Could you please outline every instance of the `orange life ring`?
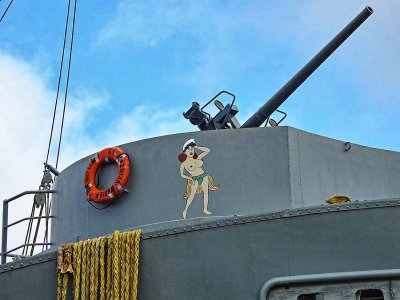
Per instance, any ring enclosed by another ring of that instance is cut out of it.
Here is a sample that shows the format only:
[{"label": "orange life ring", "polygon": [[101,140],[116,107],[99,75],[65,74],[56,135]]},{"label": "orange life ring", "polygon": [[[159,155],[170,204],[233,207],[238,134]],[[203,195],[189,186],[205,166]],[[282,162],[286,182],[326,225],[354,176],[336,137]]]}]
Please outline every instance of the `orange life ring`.
[{"label": "orange life ring", "polygon": [[[116,147],[112,147],[101,150],[91,160],[85,171],[84,185],[87,196],[89,200],[99,203],[103,203],[111,200],[120,197],[125,189],[130,173],[130,163],[128,154],[120,148]],[[117,177],[111,186],[104,190],[97,187],[95,183],[95,177],[100,166],[105,162],[109,162],[110,161],[115,161],[118,166],[118,173]]]}]

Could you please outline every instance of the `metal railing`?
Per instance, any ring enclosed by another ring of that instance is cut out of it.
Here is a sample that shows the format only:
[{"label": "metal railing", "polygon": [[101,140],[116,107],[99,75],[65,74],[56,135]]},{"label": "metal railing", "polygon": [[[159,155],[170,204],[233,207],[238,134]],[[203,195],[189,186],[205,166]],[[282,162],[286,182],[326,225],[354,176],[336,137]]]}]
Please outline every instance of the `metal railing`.
[{"label": "metal railing", "polygon": [[9,203],[25,195],[30,194],[47,194],[54,193],[54,190],[29,190],[31,191],[26,191],[19,194],[3,201],[3,208],[2,231],[2,236],[1,259],[1,264],[6,263],[6,258],[9,257],[22,257],[22,256],[11,253],[21,248],[29,246],[48,246],[53,244],[51,243],[29,243],[25,243],[17,247],[7,251],[8,228],[25,221],[30,220],[34,220],[49,219],[54,216],[49,216],[29,217],[23,218],[8,225],[8,207]]}]

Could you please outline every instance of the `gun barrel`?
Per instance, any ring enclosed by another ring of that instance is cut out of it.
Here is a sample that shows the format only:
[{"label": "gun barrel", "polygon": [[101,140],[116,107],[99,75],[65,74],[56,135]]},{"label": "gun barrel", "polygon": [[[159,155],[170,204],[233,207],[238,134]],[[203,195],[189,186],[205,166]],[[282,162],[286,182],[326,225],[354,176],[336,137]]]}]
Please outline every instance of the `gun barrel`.
[{"label": "gun barrel", "polygon": [[367,7],[362,11],[338,34],[318,53],[296,74],[274,95],[253,115],[240,127],[245,128],[258,127],[291,95],[313,72],[336,50],[358,27],[373,13],[373,9],[371,7]]}]

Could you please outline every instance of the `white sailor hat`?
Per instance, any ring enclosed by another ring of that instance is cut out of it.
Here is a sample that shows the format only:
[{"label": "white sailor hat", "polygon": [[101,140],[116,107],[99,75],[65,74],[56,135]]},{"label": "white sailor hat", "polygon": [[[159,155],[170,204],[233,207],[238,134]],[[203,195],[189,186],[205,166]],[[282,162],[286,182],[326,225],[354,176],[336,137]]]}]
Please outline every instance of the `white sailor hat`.
[{"label": "white sailor hat", "polygon": [[192,139],[190,139],[184,143],[183,147],[183,151],[182,149],[183,153],[189,146],[193,146],[196,145],[195,141],[192,137]]}]

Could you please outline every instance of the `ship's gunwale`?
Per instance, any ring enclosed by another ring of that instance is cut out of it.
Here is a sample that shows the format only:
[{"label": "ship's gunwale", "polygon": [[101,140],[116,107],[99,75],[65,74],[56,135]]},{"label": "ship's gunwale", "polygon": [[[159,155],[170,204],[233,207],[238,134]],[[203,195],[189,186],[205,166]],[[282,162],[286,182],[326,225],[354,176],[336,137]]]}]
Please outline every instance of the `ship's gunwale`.
[{"label": "ship's gunwale", "polygon": [[[350,202],[341,204],[313,206],[293,209],[288,209],[272,212],[268,212],[252,214],[225,216],[218,217],[218,216],[211,217],[196,218],[185,220],[179,220],[149,224],[139,227],[125,229],[120,231],[122,232],[139,229],[142,230],[141,240],[148,240],[194,232],[234,226],[245,225],[250,223],[269,222],[278,220],[326,214],[339,213],[343,213],[353,211],[371,209],[386,209],[400,206],[400,198],[394,198],[390,199],[380,199]],[[0,265],[0,274],[8,272],[38,264],[56,260],[57,251],[52,248],[51,249],[33,256],[20,259]]]}]

